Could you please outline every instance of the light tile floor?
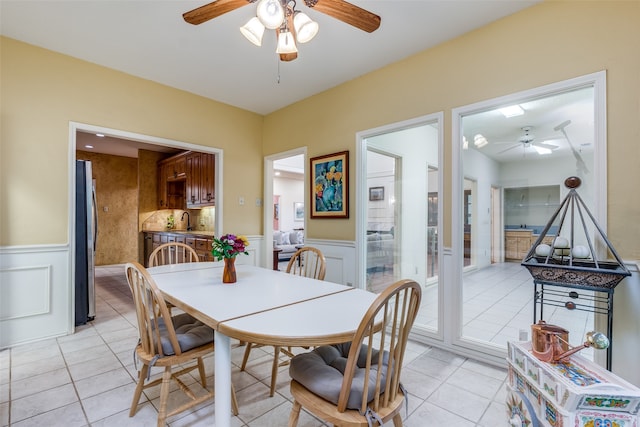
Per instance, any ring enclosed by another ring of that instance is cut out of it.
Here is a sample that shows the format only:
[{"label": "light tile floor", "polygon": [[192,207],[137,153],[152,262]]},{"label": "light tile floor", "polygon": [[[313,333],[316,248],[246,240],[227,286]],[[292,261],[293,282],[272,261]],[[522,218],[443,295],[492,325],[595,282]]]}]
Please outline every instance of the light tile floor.
[{"label": "light tile floor", "polygon": [[[506,355],[507,341],[520,340],[520,333],[524,331],[529,337],[533,321],[534,293],[533,278],[526,268],[515,262],[492,264],[480,269],[469,269],[463,275],[463,285],[462,296],[464,305],[462,313],[463,337],[476,341],[482,341],[503,347]],[[576,346],[583,342],[588,331],[594,330],[593,298],[595,293],[591,291],[573,289],[579,295],[578,299],[567,296],[572,289],[547,287],[545,301],[553,300],[555,305],[545,304],[543,311],[544,319],[547,323],[561,326],[569,331],[570,344]],[[422,305],[414,327],[423,327],[435,330],[438,325],[438,285],[434,283],[426,286],[423,290]],[[372,281],[374,291],[379,291],[397,280],[391,271],[374,274]],[[590,360],[594,359],[594,349],[584,349],[580,354]],[[567,302],[575,303],[577,309],[569,310],[563,306]],[[549,296],[552,289],[563,295]]]},{"label": "light tile floor", "polygon": [[[134,309],[122,265],[97,267],[97,314],[95,320],[78,328],[75,334],[0,351],[0,425],[17,427],[32,426],[155,426],[159,388],[145,390],[137,415],[129,419],[128,412],[135,385],[136,371],[133,358],[133,349],[137,341],[137,333]],[[431,425],[492,427],[506,424],[505,400],[506,388],[506,371],[489,365],[421,344],[409,342],[402,379],[409,393],[408,414],[403,425],[409,427]],[[278,376],[277,394],[269,398],[269,377],[272,358],[267,349],[260,348],[252,351],[250,361],[245,372],[238,370],[245,347],[235,347],[232,354],[233,368],[232,379],[236,388],[241,413],[231,421],[234,427],[286,426],[291,405],[287,367],[283,367]],[[214,425],[214,406],[211,400],[194,411],[182,413],[169,419],[167,424],[172,427]],[[299,427],[312,427],[326,425],[304,412],[300,418]],[[213,356],[206,359],[208,384],[213,384]],[[170,395],[177,401],[184,395],[177,390]]]}]

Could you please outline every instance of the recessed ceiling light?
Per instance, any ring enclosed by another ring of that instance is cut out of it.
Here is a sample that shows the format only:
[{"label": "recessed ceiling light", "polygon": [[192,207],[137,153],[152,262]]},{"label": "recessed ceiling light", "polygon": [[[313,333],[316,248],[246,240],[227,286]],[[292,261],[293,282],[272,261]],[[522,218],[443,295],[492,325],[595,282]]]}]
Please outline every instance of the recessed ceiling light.
[{"label": "recessed ceiling light", "polygon": [[518,105],[513,105],[508,107],[500,108],[499,111],[507,118],[512,117],[519,116],[524,114],[524,110]]},{"label": "recessed ceiling light", "polygon": [[280,176],[281,172],[280,174],[280,171],[276,171],[275,174],[275,176]]},{"label": "recessed ceiling light", "polygon": [[96,136],[99,137],[103,137],[106,135],[99,133],[97,133]]},{"label": "recessed ceiling light", "polygon": [[92,145],[85,145],[85,148],[92,149],[95,147]]}]

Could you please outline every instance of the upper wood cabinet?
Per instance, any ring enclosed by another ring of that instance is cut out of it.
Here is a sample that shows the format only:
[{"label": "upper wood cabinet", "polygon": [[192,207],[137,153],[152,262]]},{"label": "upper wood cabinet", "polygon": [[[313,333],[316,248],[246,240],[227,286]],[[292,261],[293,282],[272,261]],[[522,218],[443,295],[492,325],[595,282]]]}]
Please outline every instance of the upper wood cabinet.
[{"label": "upper wood cabinet", "polygon": [[185,203],[186,167],[186,152],[158,162],[158,207],[161,209],[184,209]]},{"label": "upper wood cabinet", "polygon": [[158,209],[174,209],[197,208],[215,206],[215,156],[212,154],[188,151],[158,162]]},{"label": "upper wood cabinet", "polygon": [[183,153],[161,161],[165,166],[165,174],[166,180],[170,181],[175,180],[186,180],[186,159],[187,153]]},{"label": "upper wood cabinet", "polygon": [[210,206],[215,206],[215,158],[213,154],[193,152],[189,152],[186,157],[187,180],[186,185],[186,200],[187,208],[194,208]]}]

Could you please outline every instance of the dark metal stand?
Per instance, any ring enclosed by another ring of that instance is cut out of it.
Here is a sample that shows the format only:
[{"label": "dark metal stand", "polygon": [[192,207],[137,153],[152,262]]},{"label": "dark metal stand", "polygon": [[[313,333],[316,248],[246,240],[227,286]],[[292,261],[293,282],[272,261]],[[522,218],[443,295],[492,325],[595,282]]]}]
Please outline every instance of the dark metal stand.
[{"label": "dark metal stand", "polygon": [[[543,282],[544,281],[534,280],[534,299],[533,322],[535,324],[540,320],[544,320],[543,309],[545,305],[559,307],[564,307],[570,310],[576,310],[590,312],[607,315],[607,336],[610,342],[607,351],[607,359],[606,366],[607,370],[611,371],[613,339],[613,296],[614,288],[591,288],[583,286],[562,285]],[[567,290],[562,288],[578,289],[584,291],[593,291],[592,295],[581,293],[575,290]]]}]

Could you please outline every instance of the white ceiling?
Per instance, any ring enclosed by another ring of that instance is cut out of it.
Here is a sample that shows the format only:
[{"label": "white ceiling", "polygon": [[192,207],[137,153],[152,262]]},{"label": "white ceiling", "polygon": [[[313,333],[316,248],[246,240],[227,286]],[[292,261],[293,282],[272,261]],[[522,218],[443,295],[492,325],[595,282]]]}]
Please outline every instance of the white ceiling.
[{"label": "white ceiling", "polygon": [[298,7],[321,25],[319,33],[311,42],[300,46],[298,59],[291,62],[279,62],[275,50],[275,34],[266,31],[262,47],[256,47],[244,38],[238,29],[255,14],[255,5],[250,4],[197,26],[185,23],[182,13],[206,4],[206,0],[0,0],[0,31],[2,35],[180,89],[261,114],[266,114],[478,28],[540,2],[533,0],[350,0],[354,4],[381,16],[381,27],[373,33],[367,33],[305,6],[303,0],[298,1]]},{"label": "white ceiling", "polygon": [[[314,41],[300,46],[299,58],[289,63],[279,62],[275,51],[275,34],[266,32],[262,48],[252,45],[239,32],[239,27],[255,14],[255,5],[250,4],[197,26],[186,23],[182,18],[182,13],[206,4],[204,0],[0,0],[0,33],[6,36],[258,113],[266,114],[463,34],[535,4],[541,0],[354,0],[350,2],[381,16],[381,28],[369,34],[305,6],[303,0],[298,0],[298,7],[319,23],[320,30]],[[553,127],[566,120],[573,120],[566,130],[585,150],[590,148],[593,132],[577,136],[578,129],[593,130],[593,111],[584,106],[584,99],[575,96],[557,100],[539,100],[524,104],[526,114],[518,118],[504,119],[493,110],[463,119],[464,133],[473,149],[473,136],[480,132],[491,142],[481,151],[499,161],[514,161],[526,156],[532,159],[538,156],[531,148],[517,142],[524,126],[533,126],[532,132],[537,142],[553,139],[550,143],[558,146],[553,155],[572,155],[567,142]],[[164,151],[161,147],[109,138],[98,138],[90,134],[78,133],[77,147],[82,150],[85,144],[93,144],[96,152],[137,157],[137,147]]]}]

